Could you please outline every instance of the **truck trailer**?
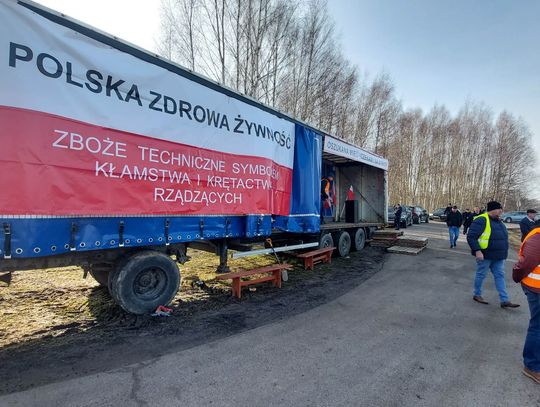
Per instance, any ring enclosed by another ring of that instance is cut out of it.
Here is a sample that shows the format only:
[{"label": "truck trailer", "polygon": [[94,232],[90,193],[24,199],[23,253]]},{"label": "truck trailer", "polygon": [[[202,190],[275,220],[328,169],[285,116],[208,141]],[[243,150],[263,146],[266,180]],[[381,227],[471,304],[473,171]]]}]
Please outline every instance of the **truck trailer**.
[{"label": "truck trailer", "polygon": [[[219,272],[227,272],[229,251],[233,257],[303,248],[336,246],[337,255],[347,256],[350,250],[361,250],[373,231],[386,222],[388,160],[330,135],[277,110],[131,44],[28,0],[0,0],[0,272],[78,265],[108,289],[112,297],[126,311],[142,315],[172,301],[180,285],[179,265],[188,260],[188,248],[207,250],[220,256]],[[273,240],[271,249],[260,245],[269,238]]]}]

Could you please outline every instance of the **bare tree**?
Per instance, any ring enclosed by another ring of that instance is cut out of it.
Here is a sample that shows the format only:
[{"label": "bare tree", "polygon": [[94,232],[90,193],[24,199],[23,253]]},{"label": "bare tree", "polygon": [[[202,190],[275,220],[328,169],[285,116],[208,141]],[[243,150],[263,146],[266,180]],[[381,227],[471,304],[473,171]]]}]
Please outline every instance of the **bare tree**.
[{"label": "bare tree", "polygon": [[327,132],[338,136],[389,158],[389,185],[391,201],[414,203],[430,208],[440,207],[450,202],[469,207],[483,204],[490,199],[498,199],[506,206],[518,208],[531,203],[529,190],[534,160],[531,147],[530,132],[524,121],[503,110],[495,120],[489,106],[468,100],[453,118],[445,105],[437,105],[425,114],[419,109],[404,110],[396,96],[395,87],[389,75],[383,72],[372,78],[367,74],[359,75],[357,67],[351,65],[341,50],[325,0],[162,0],[160,51],[163,55],[219,82],[282,110]]}]

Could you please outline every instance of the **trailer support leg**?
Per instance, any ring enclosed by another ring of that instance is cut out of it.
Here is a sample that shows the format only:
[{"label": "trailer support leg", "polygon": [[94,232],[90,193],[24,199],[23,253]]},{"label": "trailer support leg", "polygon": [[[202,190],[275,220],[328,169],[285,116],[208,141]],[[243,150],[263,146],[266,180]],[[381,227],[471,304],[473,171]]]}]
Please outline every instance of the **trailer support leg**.
[{"label": "trailer support leg", "polygon": [[224,238],[218,246],[218,248],[220,259],[220,264],[217,268],[216,272],[219,273],[226,273],[230,272],[230,269],[227,263],[228,259],[228,249],[227,240],[225,239]]}]

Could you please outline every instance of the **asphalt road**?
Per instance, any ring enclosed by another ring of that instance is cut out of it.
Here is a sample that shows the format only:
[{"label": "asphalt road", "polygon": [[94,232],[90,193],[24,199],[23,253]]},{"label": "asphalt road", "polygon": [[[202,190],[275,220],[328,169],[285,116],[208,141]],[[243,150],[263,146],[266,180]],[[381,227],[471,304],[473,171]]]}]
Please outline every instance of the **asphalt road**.
[{"label": "asphalt road", "polygon": [[1,406],[110,406],[466,406],[540,406],[540,388],[521,374],[521,352],[528,320],[528,311],[523,293],[510,279],[511,264],[507,264],[507,281],[512,300],[523,305],[515,310],[500,309],[491,275],[486,279],[484,297],[491,302],[487,306],[472,302],[472,284],[474,273],[474,259],[469,255],[464,239],[460,239],[457,249],[449,249],[445,225],[432,223],[406,229],[406,233],[429,236],[429,247],[418,256],[388,255],[382,271],[336,300],[285,320],[200,346],[116,370],[47,385],[0,397]]}]

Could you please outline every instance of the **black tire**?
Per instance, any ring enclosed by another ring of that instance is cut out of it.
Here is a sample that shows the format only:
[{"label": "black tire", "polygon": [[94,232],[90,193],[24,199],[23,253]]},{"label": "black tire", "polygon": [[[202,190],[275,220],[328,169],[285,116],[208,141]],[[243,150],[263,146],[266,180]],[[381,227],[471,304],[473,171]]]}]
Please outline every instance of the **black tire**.
[{"label": "black tire", "polygon": [[507,217],[505,220],[505,223],[511,223],[512,222],[512,218],[511,217]]},{"label": "black tire", "polygon": [[402,228],[407,228],[407,222],[405,219],[405,222],[403,222]]},{"label": "black tire", "polygon": [[143,314],[151,312],[161,305],[168,305],[176,295],[180,284],[180,274],[176,263],[168,255],[154,251],[143,251],[134,254],[119,262],[117,269],[109,276],[109,285],[111,294],[116,301],[125,311],[135,314]]},{"label": "black tire", "polygon": [[330,233],[326,233],[320,236],[319,247],[320,248],[334,247],[334,241],[331,234]]},{"label": "black tire", "polygon": [[363,249],[365,245],[366,238],[366,234],[364,230],[365,229],[360,228],[356,230],[354,240],[354,246],[355,250],[359,251]]},{"label": "black tire", "polygon": [[125,255],[125,256],[118,258],[113,268],[109,274],[108,281],[108,289],[110,294],[112,298],[116,300],[116,296],[115,292],[116,286],[116,280],[119,272],[124,266],[126,264],[130,257],[129,255]]},{"label": "black tire", "polygon": [[112,265],[104,263],[105,264],[92,264],[89,269],[89,274],[98,282],[100,286],[108,287],[108,283],[109,275],[112,269]]},{"label": "black tire", "polygon": [[345,257],[349,255],[351,248],[351,237],[349,233],[345,231],[340,231],[342,232],[337,232],[337,234],[336,239],[338,243],[337,246],[337,250],[334,252],[340,257]]},{"label": "black tire", "polygon": [[425,222],[426,224],[429,223],[429,217],[426,217]]}]

